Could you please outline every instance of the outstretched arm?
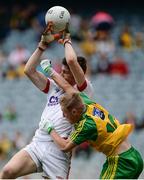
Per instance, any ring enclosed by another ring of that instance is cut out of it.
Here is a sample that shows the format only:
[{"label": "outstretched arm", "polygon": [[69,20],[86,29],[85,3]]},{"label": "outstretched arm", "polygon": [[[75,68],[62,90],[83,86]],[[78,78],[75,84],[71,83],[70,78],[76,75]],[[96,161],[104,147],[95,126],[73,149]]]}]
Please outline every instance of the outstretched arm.
[{"label": "outstretched arm", "polygon": [[[37,67],[40,63],[41,59],[40,59],[43,53],[46,49],[48,44],[49,43],[56,39],[57,37],[57,35],[52,35],[51,32],[52,24],[49,23],[42,35],[40,43],[39,42],[38,46],[32,55],[29,59],[25,66],[24,72],[29,78],[40,90],[44,90],[46,86],[48,79],[47,81],[47,77],[35,69],[37,68]],[[59,38],[59,35],[58,36]]]},{"label": "outstretched arm", "polygon": [[44,90],[46,86],[47,81],[47,77],[45,76],[41,73],[36,70],[36,69],[39,64],[41,60],[40,59],[43,52],[44,51],[42,51],[38,48],[37,48],[29,59],[25,66],[24,73],[25,71],[25,73],[28,77],[36,86],[37,87],[41,90]]},{"label": "outstretched arm", "polygon": [[66,139],[65,139],[60,136],[59,135],[54,129],[54,127],[52,123],[53,122],[51,122],[47,120],[45,121],[41,121],[40,124],[40,129],[44,130],[46,132],[51,135],[52,139],[54,140],[55,144],[57,144],[62,151],[67,152],[72,150],[76,145],[77,144],[74,144],[70,138]]},{"label": "outstretched arm", "polygon": [[73,48],[71,43],[69,43],[69,41],[65,43],[65,57],[68,65],[74,77],[76,83],[78,87],[81,87],[84,83],[86,81],[84,73],[82,69],[77,60],[77,56]]},{"label": "outstretched arm", "polygon": [[68,65],[73,75],[75,80],[78,87],[80,87],[84,84],[86,79],[85,80],[85,76],[83,71],[77,60],[77,56],[73,47],[72,44],[69,31],[68,26],[67,26],[64,33],[64,38],[63,42],[65,50],[65,57]]},{"label": "outstretched arm", "polygon": [[58,132],[57,134],[55,130],[52,130],[50,134],[54,141],[59,147],[62,151],[67,152],[71,151],[75,146],[76,148],[76,144],[73,143],[70,139],[71,138],[65,139],[64,139],[58,135]]}]

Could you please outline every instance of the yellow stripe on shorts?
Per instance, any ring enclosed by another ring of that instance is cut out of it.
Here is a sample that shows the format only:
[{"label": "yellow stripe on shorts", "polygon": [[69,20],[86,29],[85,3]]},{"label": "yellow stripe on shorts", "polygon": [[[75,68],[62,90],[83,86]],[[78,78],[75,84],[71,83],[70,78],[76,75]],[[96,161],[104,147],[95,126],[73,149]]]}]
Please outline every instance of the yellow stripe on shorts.
[{"label": "yellow stripe on shorts", "polygon": [[108,168],[107,169],[102,177],[102,179],[105,179],[108,175],[111,167],[110,166],[110,158],[106,159],[108,160]]},{"label": "yellow stripe on shorts", "polygon": [[102,179],[113,179],[115,176],[118,163],[118,160],[119,156],[114,156],[112,157],[108,157],[108,167],[103,176],[102,175]]},{"label": "yellow stripe on shorts", "polygon": [[114,167],[112,173],[110,177],[110,179],[114,179],[116,172],[117,169],[119,156],[115,156],[114,163]]}]

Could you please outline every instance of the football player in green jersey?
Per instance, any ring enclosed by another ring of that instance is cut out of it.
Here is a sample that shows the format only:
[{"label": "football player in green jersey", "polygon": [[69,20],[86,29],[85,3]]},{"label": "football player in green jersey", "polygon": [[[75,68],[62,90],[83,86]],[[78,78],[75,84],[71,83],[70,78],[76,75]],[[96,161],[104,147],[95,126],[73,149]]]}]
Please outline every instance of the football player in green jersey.
[{"label": "football player in green jersey", "polygon": [[[56,83],[65,91],[65,95],[61,98],[60,102],[61,106],[64,116],[68,119],[70,123],[74,124],[75,129],[67,140],[60,137],[54,129],[53,125],[47,121],[41,124],[41,128],[48,132],[59,147],[59,148],[65,152],[71,151],[74,147],[80,144],[85,141],[88,141],[92,147],[93,147],[98,151],[104,153],[106,156],[106,161],[103,166],[100,176],[101,179],[134,179],[138,178],[141,173],[143,169],[143,160],[139,152],[128,142],[127,138],[134,126],[130,124],[120,124],[118,120],[114,117],[104,108],[102,106],[91,100],[83,93],[77,91],[66,81],[60,75],[55,72],[51,66],[51,65],[48,61],[41,64],[43,70],[47,72]],[[69,41],[67,42],[71,45]]]}]

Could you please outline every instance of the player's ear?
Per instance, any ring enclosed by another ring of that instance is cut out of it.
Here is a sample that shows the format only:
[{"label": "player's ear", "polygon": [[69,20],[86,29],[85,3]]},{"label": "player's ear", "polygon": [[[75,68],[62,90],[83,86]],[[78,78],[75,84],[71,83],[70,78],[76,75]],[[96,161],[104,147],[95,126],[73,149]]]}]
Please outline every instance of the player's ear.
[{"label": "player's ear", "polygon": [[77,109],[73,108],[71,112],[73,113],[71,114],[75,116],[77,113]]}]

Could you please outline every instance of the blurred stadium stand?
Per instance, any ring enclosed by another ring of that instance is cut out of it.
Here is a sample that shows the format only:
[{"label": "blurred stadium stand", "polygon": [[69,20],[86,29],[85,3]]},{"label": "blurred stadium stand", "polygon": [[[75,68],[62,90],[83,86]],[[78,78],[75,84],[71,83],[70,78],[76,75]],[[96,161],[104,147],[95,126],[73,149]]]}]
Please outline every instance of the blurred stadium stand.
[{"label": "blurred stadium stand", "polygon": [[[10,22],[14,14],[14,8],[19,7],[19,1],[14,1],[10,1],[0,2],[0,52],[4,52],[6,61],[6,64],[0,58],[0,114],[4,114],[6,106],[11,105],[15,107],[17,114],[17,118],[15,122],[6,121],[2,115],[0,123],[0,138],[3,133],[7,133],[9,138],[13,139],[16,131],[21,131],[26,139],[29,141],[38,125],[42,111],[46,102],[45,94],[42,93],[37,89],[32,84],[26,77],[10,79],[6,78],[3,78],[2,74],[7,68],[7,60],[10,53],[15,49],[16,45],[21,44],[31,53],[36,47],[44,24],[43,19],[45,11],[52,6],[61,5],[69,9],[73,12],[74,11],[81,17],[86,17],[90,18],[94,15],[96,11],[101,10],[106,11],[112,14],[115,20],[115,26],[111,33],[112,38],[116,45],[116,56],[122,57],[128,65],[129,69],[129,74],[126,76],[103,74],[90,74],[89,78],[91,80],[95,90],[94,95],[95,100],[106,108],[120,120],[120,122],[123,122],[127,112],[133,112],[137,117],[138,125],[144,120],[144,108],[143,104],[144,98],[144,44],[140,48],[136,47],[132,50],[126,50],[119,45],[119,36],[126,23],[129,22],[133,38],[137,32],[143,32],[143,26],[144,28],[143,19],[144,15],[142,9],[143,1],[106,1],[94,1],[82,3],[77,1],[61,1],[58,5],[57,1],[37,1],[37,5],[32,1],[21,1],[20,6],[28,7],[29,3],[31,4],[31,10],[30,19],[24,27],[20,22],[19,28],[14,26]],[[72,170],[70,174],[70,178],[83,178],[87,179],[92,178],[98,178],[105,157],[101,154],[93,153],[89,160],[85,160],[82,156],[77,158],[74,157],[72,163]],[[54,63],[58,65],[60,64],[60,60],[63,56],[63,49],[60,45],[54,44],[46,51],[45,55],[52,59]],[[144,129],[135,132],[129,138],[132,143],[141,153],[144,159],[144,145],[143,141],[144,133]],[[79,45],[81,43],[76,39],[73,43],[78,54],[83,54]],[[93,54],[90,58],[90,69],[97,61],[97,55]],[[7,160],[0,160],[0,168]],[[40,175],[33,175],[32,178],[40,178]],[[35,21],[36,18],[40,24],[38,27]],[[140,177],[140,178],[144,178],[144,171]],[[144,43],[144,33],[142,38]]]}]

